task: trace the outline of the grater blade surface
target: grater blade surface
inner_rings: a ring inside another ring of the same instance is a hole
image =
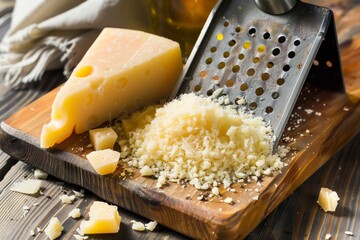
[[[276,147],[303,85],[314,62],[316,56],[328,30],[329,23],[333,22],[332,12],[328,9],[300,2],[290,11],[281,15],[272,15],[259,10],[254,1],[238,0],[223,0],[218,2],[208,19],[187,62],[177,87],[173,92],[173,96],[185,93],[194,92],[199,95],[210,96],[218,89],[223,88],[222,93],[228,96],[232,103],[236,103],[238,98],[244,98],[246,102],[245,108],[256,116],[260,116],[271,125],[276,138],[274,146]],[[331,81],[320,82],[321,85],[331,85],[343,90],[342,76],[339,61],[338,49],[326,49],[322,52],[335,52],[322,71],[329,72],[333,70],[340,71],[339,78]]]

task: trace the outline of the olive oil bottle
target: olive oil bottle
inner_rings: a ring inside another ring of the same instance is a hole
[[[157,34],[179,42],[182,50],[183,60],[185,63],[189,56],[203,26],[210,12],[215,5],[216,0],[151,0],[150,9],[153,32]]]

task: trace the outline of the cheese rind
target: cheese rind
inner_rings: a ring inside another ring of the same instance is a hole
[[[109,205],[105,202],[95,201],[90,208],[89,215],[89,220],[87,221],[83,220],[80,225],[80,231],[84,234],[95,234],[116,233],[119,231],[120,227],[121,218],[117,210],[117,206]]]
[[[124,112],[130,112],[145,105],[169,97],[182,71],[182,62],[180,48],[178,43],[162,37],[139,31],[124,29],[105,28],[84,56],[68,80],[59,91],[52,105],[51,121],[42,128],[40,147],[47,148],[63,141],[74,132],[79,134],[93,128],[106,121],[110,121]]]

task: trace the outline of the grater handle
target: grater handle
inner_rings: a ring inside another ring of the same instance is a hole
[[[299,0],[255,0],[255,2],[258,7],[258,8],[267,13],[275,15],[282,14],[283,14],[293,9]]]

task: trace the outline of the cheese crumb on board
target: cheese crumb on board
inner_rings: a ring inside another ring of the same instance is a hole
[[[146,229],[144,224],[142,222],[138,222],[138,221],[133,220],[131,221],[132,223],[132,229],[136,231],[144,231]]]
[[[65,194],[63,195],[62,195],[59,197],[62,203],[65,204],[72,204],[75,199],[76,199],[75,195],[71,195],[71,196]]]
[[[233,199],[229,197],[228,197],[224,199],[224,202],[228,204],[229,204],[233,203]]]
[[[273,134],[270,126],[266,125],[262,118],[228,107],[222,106],[214,100],[190,93],[185,94],[161,107],[150,107],[141,112],[137,112],[128,118],[122,120],[122,127],[128,137],[127,141],[131,154],[121,160],[133,167],[151,169],[158,180],[156,187],[160,187],[167,181],[187,181],[198,189],[212,186],[215,181],[224,184],[225,189],[238,180],[252,176],[257,179],[263,175],[267,175],[282,168],[283,164],[279,158],[285,154],[282,150],[272,155],[273,143]]]
[[[13,183],[10,189],[12,191],[20,192],[21,193],[33,195],[39,192],[41,188],[41,184],[42,182],[41,180],[33,179],[29,179],[19,182]]]
[[[213,187],[211,191],[213,193],[211,194],[218,195],[219,195],[219,188],[217,187]]]
[[[154,171],[148,166],[145,166],[141,168],[140,171],[141,176],[152,176],[154,175]]]
[[[327,188],[321,188],[320,191],[318,199],[318,203],[325,212],[331,211],[329,212],[334,212],[338,204],[338,202],[340,199],[335,191],[333,191]]]
[[[354,236],[353,232],[349,231],[345,231],[346,236],[347,235]]]
[[[59,218],[54,217],[52,218],[51,218],[48,225],[45,229],[44,231],[47,236],[51,239],[55,239],[59,237],[61,234],[63,229],[64,229],[61,223],[58,219]]]
[[[120,227],[121,218],[118,212],[117,207],[113,205],[109,205],[105,202],[95,201],[90,208],[89,215],[89,220],[83,220],[80,225],[80,232],[84,234],[97,234],[112,233],[116,233],[119,231]]]
[[[120,158],[120,152],[109,149],[104,149],[106,150],[102,150],[94,151],[86,155],[86,157],[96,172],[101,175],[105,175],[113,173],[116,169],[118,162]]]
[[[68,216],[75,219],[78,218],[82,217],[81,216],[81,213],[79,208],[75,208],[69,212]]]
[[[41,133],[40,146],[44,148],[48,148],[67,139],[74,131],[78,134],[85,132],[117,117],[124,113],[130,112],[153,102],[168,98],[175,86],[183,68],[180,46],[177,42],[155,35],[139,31],[127,29],[104,28],[72,73],[68,80],[59,90],[52,105],[51,121],[44,126]]]
[[[38,179],[46,179],[48,177],[48,173],[45,172],[39,169],[35,169],[34,172],[34,177]]]
[[[90,141],[95,150],[113,149],[115,143],[118,137],[116,133],[111,127],[106,127],[108,128],[100,128],[89,130]]]

